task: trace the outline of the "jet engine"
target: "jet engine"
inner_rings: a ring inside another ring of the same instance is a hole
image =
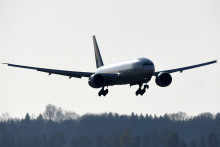
[[[159,73],[156,77],[155,81],[158,86],[162,87],[166,87],[170,85],[172,81],[172,78],[170,74],[169,73],[165,73],[161,72],[163,73]]]
[[[90,86],[94,88],[98,88],[103,87],[106,81],[104,76],[101,74],[95,74],[91,75],[91,77],[89,78],[89,82],[88,82]]]

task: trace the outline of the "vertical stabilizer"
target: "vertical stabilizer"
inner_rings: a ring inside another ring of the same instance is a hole
[[[102,59],[99,49],[96,39],[96,38],[94,35],[93,38],[94,50],[95,54],[96,66],[98,68],[104,65]]]

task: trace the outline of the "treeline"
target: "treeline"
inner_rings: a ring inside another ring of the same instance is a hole
[[[210,113],[204,113],[194,117],[188,117],[185,113],[181,112],[173,114],[165,114],[164,116],[140,115],[133,113],[130,115],[120,115],[116,113],[106,113],[97,115],[91,114],[80,116],[73,112],[63,111],[62,109],[52,105],[47,105],[45,111],[36,118],[31,118],[29,114],[27,113],[24,119],[11,119],[7,113],[2,114],[0,118],[0,147],[220,147],[220,113],[214,115]]]

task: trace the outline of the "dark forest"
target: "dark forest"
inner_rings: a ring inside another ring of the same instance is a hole
[[[120,115],[116,113],[91,114],[87,114],[80,116],[73,112],[66,111],[53,105],[49,104],[44,112],[35,118],[33,118],[27,113],[23,119],[10,118],[7,114],[2,114],[0,118],[0,147],[220,147],[220,113],[215,114],[207,113],[201,113],[200,115],[191,117],[185,113],[181,112],[170,114],[166,114],[162,116],[142,115],[138,115],[134,113],[130,115]]]

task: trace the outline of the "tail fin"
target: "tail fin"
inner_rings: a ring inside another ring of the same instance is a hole
[[[96,39],[95,35],[94,37],[93,35],[93,41],[95,54],[96,64],[97,69],[98,68],[104,65],[102,59],[99,49]]]

